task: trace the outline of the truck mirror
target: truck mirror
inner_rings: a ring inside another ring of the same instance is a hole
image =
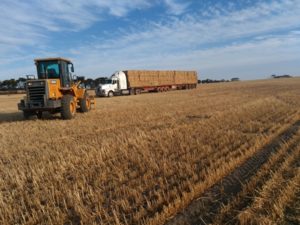
[[[71,66],[71,72],[74,73],[74,67],[72,63]]]

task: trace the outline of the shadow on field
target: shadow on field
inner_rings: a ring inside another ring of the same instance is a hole
[[[23,113],[21,112],[16,112],[6,113],[0,112],[0,123],[8,122],[25,121],[25,119],[23,117]],[[43,112],[43,116],[42,120],[53,120],[60,119],[60,115],[58,114],[52,114],[45,112],[44,114]],[[38,118],[36,117],[31,118],[33,119],[28,119],[31,120],[35,120]]]
[[[12,122],[19,121],[23,120],[23,116],[21,112],[16,112],[6,113],[0,112],[0,123],[5,122]]]

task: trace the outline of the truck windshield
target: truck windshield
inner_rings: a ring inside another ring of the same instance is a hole
[[[112,80],[110,79],[104,79],[106,80],[102,80],[101,79],[100,84],[111,84],[112,82]]]
[[[59,79],[60,77],[59,65],[57,61],[47,61],[43,62],[38,62],[37,68],[38,78],[41,79],[46,79],[44,78],[53,79]]]

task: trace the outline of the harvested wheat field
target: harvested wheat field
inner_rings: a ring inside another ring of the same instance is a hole
[[[300,78],[199,85],[198,89],[108,98],[97,98],[96,109],[86,114],[78,114],[74,120],[64,121],[57,116],[48,116],[44,119],[24,121],[16,105],[22,95],[0,96],[0,224],[196,224],[299,224],[300,208]]]

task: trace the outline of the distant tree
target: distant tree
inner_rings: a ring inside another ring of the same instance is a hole
[[[11,79],[9,80],[4,80],[2,83],[1,87],[5,89],[15,89],[17,85],[17,81],[15,79]]]
[[[109,78],[105,77],[98,77],[100,78],[96,78],[95,81],[95,85],[96,87],[100,84],[106,83],[104,82]]]
[[[83,82],[86,88],[94,88],[95,86],[95,81],[93,79],[89,78],[83,81]]]
[[[232,78],[231,79],[232,82],[236,81],[240,81],[240,78],[236,77]]]
[[[229,82],[229,80],[222,79],[220,80],[204,79],[206,80],[202,80],[199,82],[204,83],[218,83],[225,82]]]
[[[17,81],[16,88],[19,89],[25,89],[26,78],[20,77],[19,77]]]
[[[18,81],[25,82],[26,82],[26,78],[22,77],[19,77]]]
[[[292,78],[292,76],[290,75],[272,75],[272,77],[276,79],[281,78]]]

